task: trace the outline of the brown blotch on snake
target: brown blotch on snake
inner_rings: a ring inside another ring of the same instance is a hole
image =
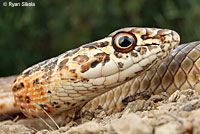
[[[157,44],[153,45],[149,44],[151,45],[147,45],[148,49],[151,51],[153,49],[157,49],[158,45],[157,47]]]
[[[33,85],[39,84],[39,79],[38,78],[34,80],[33,81]]]
[[[99,63],[98,59],[97,61],[96,59],[95,61],[91,63],[91,67],[93,68],[97,66]]]
[[[114,54],[117,58],[122,58],[122,54],[119,52],[115,51]]]
[[[64,102],[64,104],[68,105],[72,104],[69,102]]]
[[[64,69],[60,70],[60,76],[65,76],[66,75],[73,78],[74,79],[75,78],[76,80],[77,76],[78,78],[77,73],[74,73],[77,71],[74,69],[70,69],[72,70],[67,69]]]
[[[68,70],[72,73],[75,73],[76,71],[76,69],[75,69]]]
[[[62,68],[62,67],[66,66],[66,63],[70,60],[67,58],[65,59],[61,62],[60,63],[59,65],[58,65],[61,70]]]
[[[108,46],[109,44],[109,42],[107,41],[103,42],[102,42],[98,44],[97,43],[97,47],[103,48],[104,47]]]
[[[138,57],[138,54],[133,52],[131,52],[131,56],[136,57]]]
[[[97,43],[96,42],[87,44],[82,47],[84,48],[88,48],[89,50],[94,49],[101,48],[105,47],[109,45],[109,42],[107,41],[103,42]]]
[[[22,89],[23,87],[24,89],[24,84],[22,83],[20,83],[19,86],[15,85],[12,90],[14,92],[15,92]]]
[[[110,61],[110,57],[107,53],[106,58],[105,56],[102,63],[102,67],[103,66],[108,62]]]
[[[74,56],[73,61],[77,61],[79,63],[84,63],[88,61],[89,59],[90,58],[86,55],[79,55],[75,57]]]
[[[124,64],[122,62],[118,62],[118,64],[119,68],[123,68]]]
[[[87,71],[92,67],[93,68],[97,66],[97,64],[98,64],[104,59],[100,58],[95,58],[97,59],[94,59],[91,61],[85,64],[81,65],[81,73],[83,73]]]
[[[102,53],[98,53],[94,55],[96,57],[103,60],[102,65],[104,66],[106,63],[110,61],[110,55],[104,52]]]
[[[98,49],[95,47],[99,45],[95,42],[94,43],[90,43],[82,46],[84,48],[88,48],[89,50],[94,49]]]
[[[27,103],[30,103],[31,98],[30,100],[29,96],[25,96],[27,97],[25,99]]]
[[[143,47],[141,47],[140,54],[142,55],[146,54],[147,50],[147,48]]]
[[[90,66],[90,64],[85,64],[87,65],[81,65],[81,73],[83,73],[89,70]]]
[[[94,55],[94,56],[98,58],[102,58],[106,56],[107,55],[109,55],[104,52],[101,53],[98,53]]]

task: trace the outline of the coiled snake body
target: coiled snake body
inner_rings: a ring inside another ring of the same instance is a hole
[[[112,111],[115,107],[120,107],[127,98],[134,97],[139,93],[148,90],[153,94],[164,91],[171,93],[178,89],[192,88],[198,90],[200,86],[199,82],[200,64],[200,42],[197,42],[186,45],[181,45],[174,51],[172,50],[177,47],[180,40],[179,35],[174,31],[165,29],[147,28],[138,28],[132,27],[118,30],[103,39],[81,46],[76,49],[68,51],[56,57],[37,64],[27,69],[20,75],[16,79],[12,87],[15,103],[12,100],[13,106],[16,110],[17,106],[27,117],[38,117],[44,115],[45,111],[51,114],[54,114],[73,109],[79,109],[85,104],[86,104],[82,109],[83,113],[86,110],[95,110],[98,105],[106,109]],[[3,98],[0,102],[0,113],[6,113],[6,107],[1,107],[3,103]],[[110,90],[110,92],[104,93]],[[86,103],[91,100],[91,102]]]
[[[163,92],[168,92],[166,93],[171,94],[177,90],[193,89],[200,93],[200,41],[179,45],[171,54],[170,56],[159,65],[155,67],[141,75],[127,82],[96,98],[89,102],[83,107],[81,112],[84,113],[89,111],[91,113],[95,112],[96,109],[100,108],[110,113],[114,112],[124,106],[127,102],[135,100],[139,97],[143,97],[143,95],[156,94]]]

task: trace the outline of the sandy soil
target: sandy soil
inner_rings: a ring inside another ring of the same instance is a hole
[[[92,116],[89,114],[84,117],[76,122],[72,121],[65,126],[60,128],[61,129],[56,129],[55,124],[50,124],[54,130],[50,130],[41,120],[37,119],[18,119],[18,121],[14,121],[8,120],[0,122],[0,134],[12,134],[16,133],[23,134],[56,134],[60,133],[69,134],[128,134],[200,134],[200,95],[196,92],[190,89],[183,91],[177,91],[169,96],[165,93],[157,95],[152,95],[150,99],[146,100],[137,100],[128,104],[126,108],[122,111],[111,115],[107,115],[106,112],[98,110]]]

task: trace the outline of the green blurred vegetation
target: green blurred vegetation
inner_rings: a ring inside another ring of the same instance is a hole
[[[20,73],[26,68],[38,62],[58,55],[68,50],[84,44],[104,37],[115,30],[120,28],[133,26],[146,27],[154,27],[167,28],[175,30],[181,35],[181,43],[183,43],[200,40],[200,0],[73,0],[41,1],[32,0],[31,2],[36,2],[36,7],[3,7],[1,2],[0,13],[0,76],[7,76]],[[16,0],[13,0],[10,2],[20,2]]]

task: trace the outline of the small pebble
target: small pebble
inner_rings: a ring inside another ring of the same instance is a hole
[[[195,109],[191,104],[188,104],[184,106],[180,109],[183,111],[187,111],[187,112],[191,111]]]
[[[119,134],[152,134],[153,132],[153,127],[147,122],[146,122],[141,118],[135,114],[134,113],[130,113],[132,114],[129,114],[125,116],[124,116],[120,119],[116,120],[111,123],[111,126],[116,133]]]
[[[156,128],[155,129],[155,134],[183,134],[184,130],[182,128],[181,124],[177,122],[171,122],[167,123]]]

